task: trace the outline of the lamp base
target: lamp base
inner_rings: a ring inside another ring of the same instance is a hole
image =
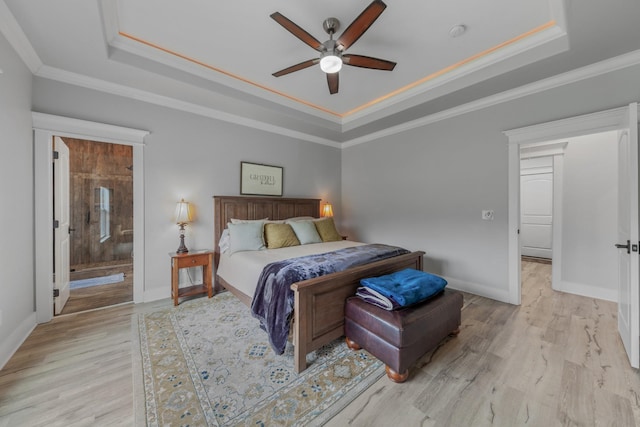
[[[184,243],[184,224],[180,224],[180,243],[179,247],[176,251],[176,253],[180,254],[184,253],[188,253],[188,250]]]

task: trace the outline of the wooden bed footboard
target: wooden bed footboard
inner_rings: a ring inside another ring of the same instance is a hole
[[[290,286],[295,295],[293,334],[295,371],[299,373],[307,368],[306,355],[310,352],[319,348],[344,335],[344,305],[347,298],[354,295],[361,279],[387,274],[407,268],[422,270],[424,252],[418,251],[411,253],[360,266],[347,270],[295,283]]]

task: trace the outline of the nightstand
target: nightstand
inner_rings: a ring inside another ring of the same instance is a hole
[[[209,250],[202,250],[200,251],[194,251],[182,254],[170,253],[172,274],[171,285],[172,286],[171,293],[174,302],[174,306],[178,305],[180,297],[192,296],[194,295],[207,294],[210,299],[213,295],[212,277],[213,251]],[[179,288],[179,269],[184,268],[197,267],[202,266],[203,283],[201,284]]]

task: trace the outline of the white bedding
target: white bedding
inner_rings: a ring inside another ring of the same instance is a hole
[[[260,275],[265,266],[270,263],[290,258],[329,252],[349,247],[364,245],[362,243],[343,240],[339,241],[303,245],[274,249],[270,249],[255,251],[243,251],[228,255],[228,252],[221,254],[218,268],[216,274],[228,283],[248,296],[253,297],[254,292]]]

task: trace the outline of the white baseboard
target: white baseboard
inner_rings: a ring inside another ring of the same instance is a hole
[[[448,288],[470,293],[495,300],[502,302],[509,303],[509,293],[508,289],[498,289],[475,283],[467,282],[458,279],[442,276],[448,281]]]
[[[578,283],[565,281],[561,281],[558,285],[554,283],[553,289],[559,291],[578,295],[593,298],[615,302],[618,303],[618,294],[617,290]]]
[[[19,325],[8,338],[4,340],[0,346],[0,369],[2,369],[35,328],[37,324],[36,319],[36,313],[33,312],[22,322]]]
[[[172,297],[171,296],[171,292],[168,285],[167,288],[168,289],[160,288],[147,291],[144,291],[143,298],[144,302],[149,302]]]

